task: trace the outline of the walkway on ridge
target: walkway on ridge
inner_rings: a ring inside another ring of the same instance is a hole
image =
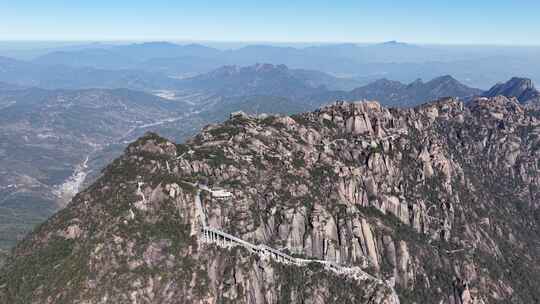
[[[298,266],[306,266],[312,263],[322,264],[324,268],[337,274],[343,274],[358,280],[363,280],[370,279],[382,284],[387,285],[394,290],[388,283],[363,271],[360,267],[354,267],[342,266],[334,262],[324,260],[312,259],[307,259],[297,258],[263,244],[256,245],[215,228],[211,227],[207,225],[206,214],[202,205],[201,195],[201,191],[211,191],[208,187],[196,184],[190,184],[198,189],[195,198],[195,202],[199,220],[201,226],[199,231],[202,236],[198,239],[205,243],[211,243],[223,248],[230,248],[236,246],[240,246],[253,253],[257,254],[263,258],[270,258],[278,262],[286,264],[290,264]]]

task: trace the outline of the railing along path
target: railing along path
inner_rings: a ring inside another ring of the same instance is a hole
[[[345,275],[357,280],[362,280],[371,279],[381,284],[387,284],[386,282],[367,273],[359,267],[354,267],[342,266],[334,262],[330,261],[314,259],[307,259],[297,258],[263,244],[256,245],[215,228],[211,227],[207,225],[206,216],[200,196],[201,190],[208,191],[208,188],[204,186],[192,185],[199,187],[195,200],[198,215],[200,224],[200,235],[199,240],[205,243],[211,243],[223,248],[231,248],[237,246],[243,247],[249,251],[260,256],[265,259],[269,258],[280,263],[296,265],[297,266],[306,266],[312,263],[316,263],[322,265],[325,269],[333,272],[337,274]]]

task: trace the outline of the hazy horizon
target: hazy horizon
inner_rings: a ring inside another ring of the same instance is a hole
[[[220,49],[229,49],[239,48],[247,46],[260,45],[282,47],[292,47],[299,48],[315,46],[334,45],[343,45],[348,44],[360,46],[367,46],[394,42],[425,47],[472,48],[540,48],[540,44],[519,45],[513,44],[470,44],[448,43],[419,43],[404,41],[391,40],[371,41],[368,42],[358,41],[275,41],[255,40],[251,41],[247,40],[243,41],[227,40],[188,40],[166,39],[116,40],[97,39],[95,40],[8,40],[0,39],[0,49],[9,50],[20,50],[45,49],[63,47],[96,45],[96,47],[105,47],[108,45],[122,45],[152,43],[170,43],[182,45],[197,44]]]

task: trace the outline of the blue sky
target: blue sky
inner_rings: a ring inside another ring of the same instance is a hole
[[[181,1],[156,0],[152,1],[100,0],[87,1],[73,0],[0,0],[0,40],[183,40],[325,42],[376,42],[394,40],[418,43],[540,45],[540,0],[450,0],[442,1],[436,0],[366,1],[362,0],[350,1],[293,0],[255,1],[236,0],[216,1]]]

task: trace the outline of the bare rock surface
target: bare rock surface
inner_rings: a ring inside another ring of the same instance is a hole
[[[209,126],[185,144],[175,144],[154,134],[148,134],[128,147],[125,154],[113,162],[96,182],[16,247],[0,274],[0,299],[12,303],[257,303],[536,303],[540,295],[534,285],[540,278],[539,224],[540,178],[540,122],[538,114],[512,98],[500,97],[478,98],[467,104],[451,98],[404,110],[384,108],[375,102],[336,103],[313,112],[290,116],[252,116],[238,113],[222,124]],[[202,202],[209,225],[255,244],[265,244],[298,257],[320,259],[351,267],[357,267],[386,282],[398,292],[399,300],[392,297],[392,290],[370,279],[355,281],[328,272],[314,265],[300,267],[263,260],[241,248],[225,249],[198,243],[198,219],[195,204],[196,189],[191,185],[198,182],[231,191],[233,199],[217,199],[207,192],[202,193]]]

